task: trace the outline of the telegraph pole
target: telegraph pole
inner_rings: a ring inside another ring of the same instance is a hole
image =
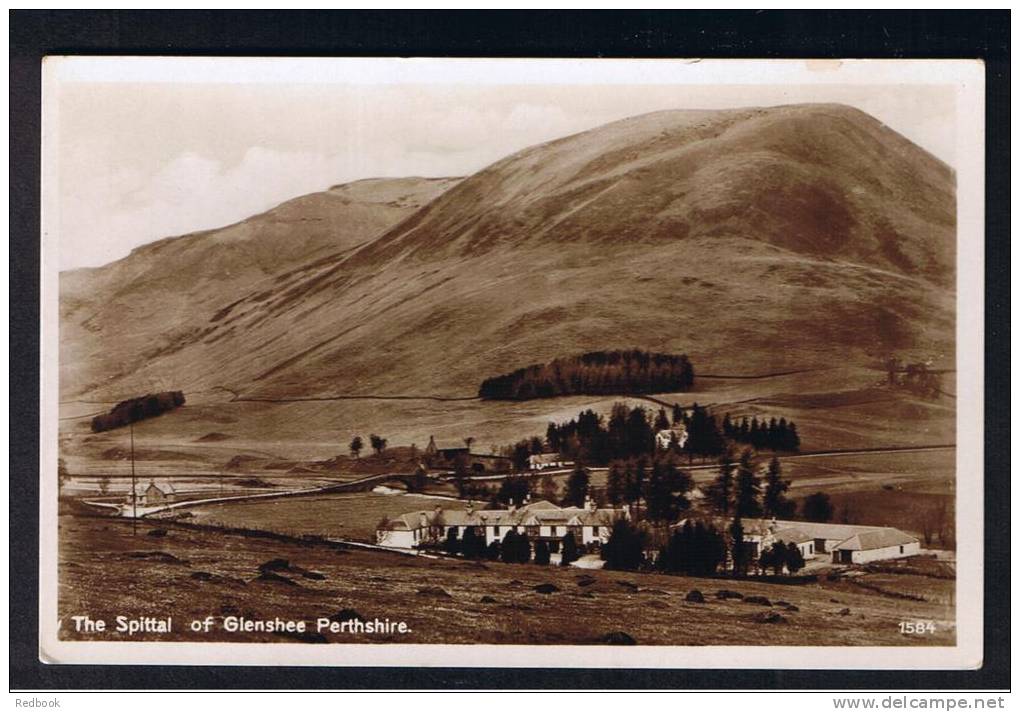
[[[130,429],[130,444],[131,466],[131,489],[132,511],[132,529],[133,535],[137,535],[137,497],[134,448],[133,427],[133,421],[129,423]]]

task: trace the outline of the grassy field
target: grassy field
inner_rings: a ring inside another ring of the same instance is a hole
[[[174,617],[171,635],[143,634],[131,640],[197,640],[295,642],[295,637],[266,633],[226,633],[218,630],[225,616],[306,620],[314,631],[314,620],[349,608],[362,617],[405,621],[412,632],[405,635],[327,634],[298,637],[305,642],[571,644],[599,644],[607,634],[623,632],[642,645],[951,645],[955,639],[955,618],[949,593],[954,582],[911,573],[879,574],[884,594],[844,580],[791,585],[721,579],[713,579],[422,558],[375,551],[348,550],[176,528],[157,538],[145,527],[133,538],[129,522],[65,515],[60,517],[59,610],[62,639],[127,640],[125,634],[78,634],[69,627],[69,616],[84,614],[112,621],[116,615]],[[288,582],[259,580],[259,565],[279,557],[293,566],[322,575],[320,580],[282,571]],[[721,588],[789,603],[799,610],[715,598]],[[900,620],[934,620],[936,634],[909,637],[899,633]],[[212,615],[218,621],[215,634],[190,633],[187,622]],[[686,594],[695,589],[705,594],[706,603],[686,602]],[[898,589],[921,594],[925,601],[898,598]],[[539,584],[552,584],[556,589],[547,595],[534,590]],[[760,622],[762,613],[780,615],[775,623]]]
[[[374,542],[377,523],[384,517],[393,518],[404,513],[421,510],[431,510],[438,506],[448,509],[462,509],[466,504],[454,499],[404,494],[379,494],[373,492],[286,498],[266,501],[234,502],[201,506],[189,510],[195,515],[193,522],[233,527],[252,527],[292,535],[319,535],[329,538],[346,539]]]
[[[143,478],[196,474],[251,473],[277,478],[308,476],[321,462],[347,457],[347,445],[355,435],[381,434],[393,446],[424,448],[430,436],[442,443],[461,444],[466,437],[474,438],[473,451],[483,453],[525,437],[544,434],[548,421],[565,422],[587,407],[606,415],[616,400],[659,408],[649,399],[580,396],[523,402],[366,400],[278,403],[228,401],[222,392],[189,394],[187,406],[135,425],[136,467]],[[955,411],[951,401],[927,402],[879,386],[881,372],[849,367],[752,380],[703,379],[691,393],[654,396],[664,402],[709,404],[718,415],[784,417],[797,421],[804,451],[838,449],[940,445],[955,441]],[[836,487],[853,486],[859,470],[867,470],[865,479],[928,479],[939,492],[954,476],[951,456],[935,462],[925,454],[877,458],[791,461],[789,475],[795,480],[814,478]],[[129,474],[128,433],[124,430],[90,434],[87,419],[61,421],[61,454],[72,473],[89,476]],[[318,474],[340,481],[363,474],[363,465],[350,460]],[[70,403],[61,408],[70,417],[86,406]],[[394,463],[394,469],[407,468],[407,463]]]

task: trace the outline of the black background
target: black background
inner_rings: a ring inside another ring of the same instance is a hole
[[[514,688],[871,689],[1008,688],[1009,684],[1009,376],[1009,11],[788,11],[592,12],[524,11],[412,12],[10,11],[10,382],[10,685],[12,689],[429,688],[433,689]],[[985,560],[985,651],[983,668],[975,671],[934,671],[616,670],[106,666],[42,665],[38,660],[38,538],[40,94],[41,58],[48,54],[518,57],[979,58],[986,66]]]

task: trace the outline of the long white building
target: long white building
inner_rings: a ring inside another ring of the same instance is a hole
[[[470,504],[464,509],[446,509],[441,507],[403,514],[380,525],[376,533],[378,544],[389,547],[411,549],[430,543],[442,543],[454,529],[458,539],[462,539],[469,528],[477,535],[484,535],[486,545],[502,540],[511,530],[528,535],[530,540],[546,539],[553,549],[569,531],[573,533],[577,545],[601,544],[608,540],[613,523],[617,518],[630,516],[625,509],[598,508],[590,499],[584,507],[559,507],[549,502],[542,500],[528,503],[518,508],[512,505],[506,509],[492,510],[476,509]]]
[[[920,551],[920,542],[917,538],[891,527],[808,522],[802,521],[758,519],[744,521],[744,541],[754,545],[753,555],[757,555],[777,541],[787,544],[791,542],[796,543],[806,561],[826,554],[834,564],[858,564],[917,555]]]

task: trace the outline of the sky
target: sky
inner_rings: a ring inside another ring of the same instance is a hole
[[[249,75],[237,82],[209,78],[150,81],[61,81],[55,91],[57,112],[44,142],[54,157],[61,269],[101,265],[125,256],[137,246],[165,237],[234,223],[291,198],[361,178],[388,176],[458,176],[470,174],[519,149],[626,117],[663,109],[703,109],[763,106],[813,101],[847,103],[866,111],[953,166],[955,160],[955,94],[943,85],[775,84],[731,84],[543,82],[530,76],[528,83],[464,83],[342,81],[258,81]]]

